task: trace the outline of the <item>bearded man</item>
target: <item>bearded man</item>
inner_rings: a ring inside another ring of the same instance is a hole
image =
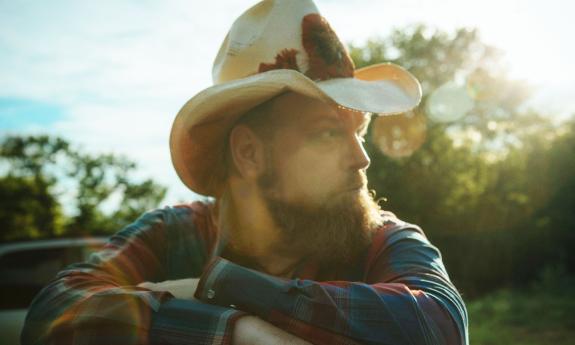
[[[178,175],[192,191],[214,197],[214,203],[199,202],[151,211],[111,238],[105,248],[90,258],[61,272],[33,301],[22,336],[22,343],[131,344],[467,344],[467,316],[462,299],[450,281],[437,250],[418,227],[399,220],[392,213],[382,211],[367,190],[366,170],[370,162],[362,144],[371,116],[395,115],[415,108],[422,97],[418,81],[398,65],[384,64],[356,70],[343,46],[311,0],[263,0],[235,21],[214,63],[214,85],[192,98],[177,115],[170,138],[171,157]]]

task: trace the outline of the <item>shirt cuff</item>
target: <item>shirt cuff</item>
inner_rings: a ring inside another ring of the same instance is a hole
[[[206,304],[198,301],[173,298],[163,303],[157,312],[153,313],[149,335],[150,344],[203,344],[232,345],[233,336],[233,331],[236,319],[246,314],[244,312],[229,308]]]
[[[210,304],[235,308],[254,314],[263,318],[267,319],[269,313],[276,304],[280,294],[289,290],[290,286],[286,280],[268,275],[236,264],[220,257],[216,257],[207,267],[200,280],[195,296],[200,300]]]

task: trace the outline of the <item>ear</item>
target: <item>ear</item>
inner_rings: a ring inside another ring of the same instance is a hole
[[[256,179],[265,169],[265,159],[263,142],[248,126],[241,124],[233,128],[230,134],[230,138],[229,142],[231,155],[233,161],[236,169],[240,176],[247,179]]]

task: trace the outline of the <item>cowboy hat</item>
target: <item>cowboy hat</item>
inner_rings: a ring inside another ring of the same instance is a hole
[[[213,65],[213,85],[194,96],[184,105],[175,118],[170,135],[170,148],[172,161],[181,180],[194,192],[215,197],[219,194],[224,172],[224,154],[229,132],[238,119],[249,110],[278,95],[290,91],[348,109],[382,115],[392,115],[406,112],[416,107],[421,99],[421,88],[417,79],[404,69],[394,64],[378,64],[356,70],[345,48],[327,22],[319,13],[312,0],[264,0],[247,10],[235,21],[221,46]]]

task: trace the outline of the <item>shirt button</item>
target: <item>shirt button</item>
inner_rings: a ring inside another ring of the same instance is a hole
[[[207,298],[209,299],[213,299],[215,296],[215,291],[213,289],[209,289],[207,292]]]

